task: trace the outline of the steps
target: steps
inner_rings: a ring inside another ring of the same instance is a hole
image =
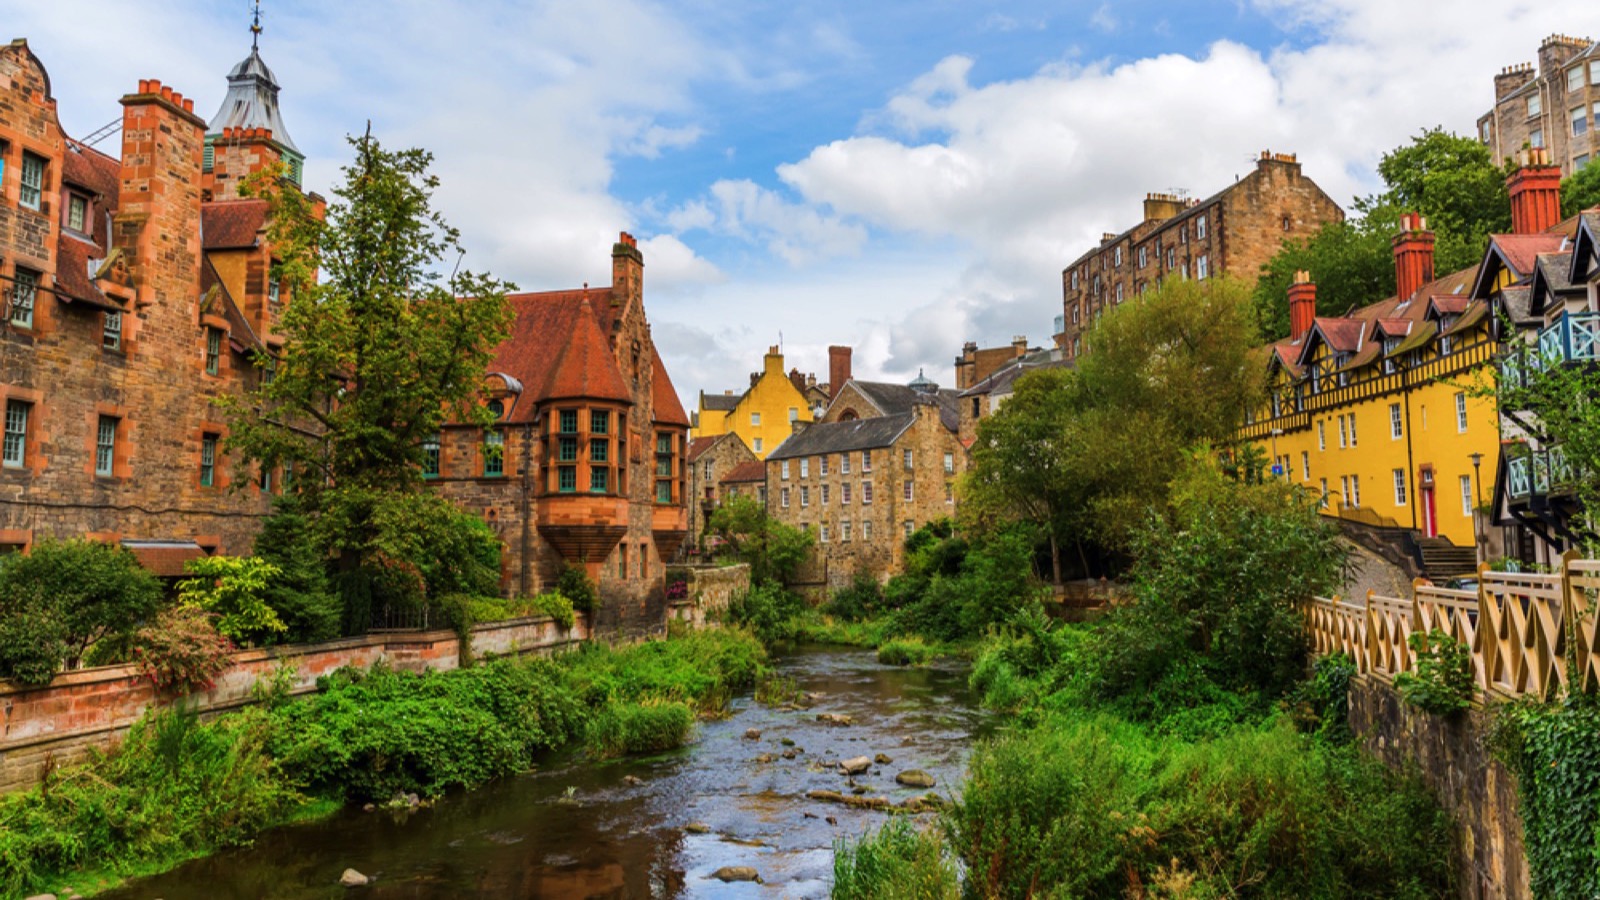
[[[1437,537],[1433,538],[1417,538],[1421,551],[1424,576],[1437,583],[1442,583],[1448,578],[1475,572],[1477,565],[1477,557],[1475,547],[1454,545],[1446,538]]]

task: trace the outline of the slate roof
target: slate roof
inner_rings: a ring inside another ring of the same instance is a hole
[[[267,201],[260,199],[236,199],[203,203],[201,209],[201,229],[203,248],[208,251],[217,250],[252,248],[256,246],[258,232],[265,226],[268,210]]]
[[[760,461],[751,461],[737,465],[719,480],[721,484],[764,482],[766,477],[765,464]]]
[[[1072,361],[1064,359],[1052,358],[1048,350],[1037,354],[1031,353],[1021,357],[1014,358],[982,380],[957,394],[957,398],[1010,393],[1013,385],[1023,374],[1038,369],[1073,367]]]
[[[725,412],[732,411],[743,398],[743,394],[715,394],[702,391],[700,395],[700,405],[702,409]]]
[[[914,423],[916,416],[914,410],[900,413],[838,422],[812,424],[787,439],[767,457],[767,462],[823,454],[889,447]]]
[[[717,443],[728,436],[728,433],[718,435],[692,438],[686,454],[686,461],[694,462]]]
[[[853,385],[883,416],[896,415],[913,411],[918,399],[927,395],[907,385],[888,382],[870,382],[853,379],[847,383]],[[939,389],[933,394],[940,408],[941,420],[948,430],[955,431],[959,429],[958,392],[952,389]]]

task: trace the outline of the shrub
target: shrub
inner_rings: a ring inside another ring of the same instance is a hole
[[[158,580],[139,565],[133,554],[121,546],[81,540],[61,542],[41,541],[28,554],[11,556],[0,570],[0,677],[28,684],[46,684],[63,663],[76,664],[97,642],[118,647],[111,657],[121,657],[126,639],[161,607],[162,593]]]
[[[1394,677],[1394,685],[1404,701],[1430,713],[1447,716],[1457,714],[1470,706],[1475,686],[1475,677],[1470,648],[1438,628],[1426,633],[1414,632],[1408,638],[1408,643],[1416,658],[1416,672],[1401,672]]]
[[[1526,700],[1501,706],[1495,719],[1497,754],[1515,774],[1533,897],[1600,897],[1600,701],[1591,695],[1567,695],[1550,702]]]
[[[266,519],[254,543],[254,555],[278,568],[278,574],[269,580],[262,592],[264,603],[275,611],[287,628],[281,633],[263,637],[284,642],[313,642],[329,640],[339,635],[341,600],[331,592],[327,571],[329,559],[327,549],[316,541],[310,520],[299,512],[295,495],[287,494],[277,502],[274,514]]]
[[[573,609],[585,612],[593,612],[597,605],[598,595],[594,584],[583,567],[578,565],[568,565],[557,579],[556,592],[569,600]]]
[[[610,702],[636,702],[647,698],[682,701],[709,711],[722,708],[735,690],[754,684],[763,669],[766,653],[758,640],[747,632],[731,629],[713,629],[617,648],[591,643],[562,658],[573,692],[590,708],[598,708]]]
[[[870,616],[879,610],[883,602],[883,591],[877,580],[869,574],[861,572],[854,577],[850,585],[835,592],[830,600],[823,608],[824,613],[846,621],[859,621]]]
[[[832,896],[835,900],[957,900],[961,895],[955,867],[947,855],[944,841],[937,829],[918,830],[905,817],[890,820],[875,832],[869,831],[856,840],[840,839],[835,842]]]
[[[880,663],[898,666],[919,665],[925,662],[934,655],[934,648],[930,647],[918,637],[892,639],[879,647],[877,653],[877,658]]]
[[[184,567],[192,577],[179,584],[179,599],[181,603],[192,605],[216,616],[215,629],[232,641],[248,645],[261,643],[270,637],[285,632],[288,628],[264,599],[266,586],[281,573],[276,566],[257,557],[209,556],[191,560]]]
[[[693,726],[694,714],[688,705],[680,701],[615,702],[604,707],[590,719],[586,733],[586,744],[591,754],[600,757],[610,757],[633,753],[659,752],[681,746],[686,740]]]
[[[214,615],[194,606],[185,605],[163,610],[151,625],[137,632],[133,639],[133,660],[160,692],[184,694],[199,689],[211,689],[216,677],[229,667],[235,646],[216,626]]]
[[[1314,661],[1312,677],[1298,686],[1288,698],[1288,705],[1297,725],[1323,739],[1342,744],[1348,742],[1352,736],[1349,726],[1349,686],[1356,672],[1354,660],[1343,652],[1320,657]]]
[[[730,601],[726,615],[731,622],[748,627],[763,643],[771,645],[791,640],[795,637],[798,625],[794,620],[806,608],[803,599],[775,582],[754,583],[747,591]]]
[[[575,604],[560,591],[546,591],[535,596],[527,603],[530,611],[538,615],[545,615],[551,617],[564,629],[571,629],[575,623]]]

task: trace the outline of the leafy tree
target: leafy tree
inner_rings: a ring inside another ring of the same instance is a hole
[[[421,150],[386,151],[370,133],[350,140],[356,152],[324,220],[315,215],[307,198],[269,173],[250,181],[250,189],[268,198],[273,208],[268,232],[282,282],[293,292],[280,324],[286,343],[273,377],[247,396],[227,403],[233,421],[228,443],[241,468],[293,466],[304,509],[337,562],[348,630],[364,630],[362,612],[375,590],[380,600],[412,580],[407,572],[418,564],[393,557],[396,545],[415,547],[400,531],[441,535],[444,524],[457,521],[442,502],[420,501],[422,445],[448,419],[489,427],[493,420],[477,399],[487,364],[508,331],[510,312],[503,295],[510,286],[489,276],[464,272],[439,277],[463,252],[457,235],[429,205],[438,180],[427,172],[432,156]]]
[[[158,579],[140,566],[133,554],[120,546],[82,540],[38,542],[27,555],[13,556],[0,570],[0,677],[32,684],[48,682],[63,664],[76,665],[95,644],[123,642],[162,606],[162,590]]]
[[[1320,316],[1339,316],[1351,309],[1395,294],[1396,278],[1391,242],[1399,227],[1399,210],[1386,204],[1364,206],[1365,201],[1357,201],[1357,217],[1327,224],[1305,242],[1287,242],[1263,267],[1253,295],[1259,329],[1264,336],[1273,339],[1289,335],[1290,326],[1287,293],[1296,271],[1308,271],[1317,285],[1316,313]]]
[[[770,517],[762,504],[750,497],[736,496],[717,509],[708,520],[708,529],[722,539],[733,556],[751,565],[752,582],[756,584],[774,583],[780,586],[788,581],[807,557],[814,543],[810,534]]]
[[[1575,215],[1582,211],[1600,206],[1600,165],[1590,164],[1564,179],[1561,184],[1562,215],[1568,217]]]
[[[276,566],[257,557],[210,556],[189,561],[185,568],[192,577],[179,584],[179,599],[181,603],[199,608],[217,617],[216,630],[229,639],[242,644],[260,644],[287,630],[287,626],[265,600],[267,587],[280,573]]]
[[[556,591],[568,599],[574,609],[591,613],[596,607],[598,598],[595,584],[582,566],[573,564],[564,568],[557,582]]]
[[[274,514],[266,519],[255,540],[254,555],[278,568],[278,574],[269,580],[263,592],[263,599],[279,616],[288,628],[278,637],[287,642],[311,642],[331,639],[339,634],[341,611],[340,599],[331,592],[327,574],[329,558],[326,546],[317,539],[310,519],[300,511],[300,504],[293,494],[279,500]]]

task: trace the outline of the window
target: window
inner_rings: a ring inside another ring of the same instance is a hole
[[[1581,63],[1566,72],[1566,87],[1569,92],[1582,90],[1584,79],[1584,68]]]
[[[914,454],[912,449],[903,449],[903,469],[910,470],[914,468]]]
[[[1115,285],[1114,300],[1117,303],[1122,302],[1124,295],[1124,285],[1120,282]]]
[[[1187,225],[1182,225],[1178,231],[1179,245],[1186,245],[1188,241],[1188,232]]]
[[[872,522],[868,520],[862,523],[862,540],[870,542],[872,538]]]
[[[787,509],[790,505],[790,490],[787,486],[780,489],[780,506]]]
[[[1079,279],[1078,272],[1075,270],[1069,273],[1069,277],[1070,289],[1077,290],[1079,285]]]
[[[1320,501],[1320,507],[1326,509],[1328,506],[1328,483],[1326,478],[1319,479]]]
[[[1114,248],[1114,265],[1120,267],[1123,262],[1123,249],[1120,245]]]
[[[1544,147],[1544,138],[1542,129],[1535,129],[1530,132],[1529,141],[1530,146],[1536,148],[1540,148]]]
[[[810,458],[802,458],[799,462],[799,474],[800,478],[805,478],[809,477],[810,471]]]
[[[825,523],[820,525],[820,542],[825,544],[830,542],[830,527]]]
[[[870,450],[863,450],[861,457],[861,469],[862,473],[870,473],[872,470],[872,458]]]
[[[840,464],[840,473],[843,475],[849,475],[851,471],[850,460],[850,456],[848,452],[841,453]]]
[[[1280,226],[1282,231],[1287,232],[1291,231],[1292,227],[1292,219],[1290,215],[1285,214],[1281,218]]]
[[[578,438],[570,436],[559,436],[557,444],[557,460],[563,462],[575,462],[578,457]]]
[[[609,469],[601,467],[597,467],[590,470],[590,492],[602,494],[607,493],[609,489]]]
[[[669,504],[672,502],[671,489],[671,482],[666,480],[662,480],[656,482],[656,502],[662,504]]]
[[[440,437],[437,433],[424,440],[422,445],[423,457],[422,474],[426,477],[437,477],[440,473]]]
[[[213,434],[203,434],[202,439],[200,469],[200,484],[204,487],[214,486],[215,480],[215,472],[216,452],[218,437]]]
[[[873,501],[873,487],[872,482],[866,481],[861,483],[861,501],[862,505],[871,505]]]
[[[261,491],[269,493],[272,491],[272,470],[264,468],[260,470],[258,483]]]
[[[672,477],[674,473],[673,444],[674,439],[672,433],[662,432],[656,435],[656,482],[655,499],[657,503],[668,504],[673,503]]]
[[[19,202],[21,206],[38,211],[41,210],[45,168],[47,163],[43,157],[24,151],[21,162],[21,182],[19,196]]]
[[[944,472],[947,474],[953,474],[955,469],[954,462],[955,458],[953,452],[947,452],[943,454]]]
[[[17,267],[12,288],[12,296],[10,320],[12,324],[25,328],[32,328],[38,277],[36,273]]]
[[[1137,253],[1137,268],[1143,269],[1147,264],[1147,248],[1143,247],[1139,247]]]
[[[1588,119],[1587,110],[1583,105],[1570,110],[1571,132],[1573,136],[1580,136],[1586,134],[1588,130]]]
[[[792,407],[788,409],[788,420],[792,423],[797,421],[799,412],[798,408]]]
[[[607,411],[591,411],[591,423],[590,432],[594,435],[605,435],[609,433],[610,429],[610,413]]]
[[[1348,425],[1350,445],[1352,447],[1357,446],[1356,421],[1356,417],[1353,412],[1348,415]]]
[[[825,454],[819,457],[819,476],[827,476],[829,473],[829,454]]]
[[[483,473],[485,477],[497,477],[502,475],[504,471],[504,433],[497,430],[492,430],[485,433],[483,443]]]
[[[1339,448],[1345,448],[1348,444],[1348,437],[1346,417],[1342,414],[1338,417],[1339,431]]]
[[[1309,463],[1309,451],[1302,451],[1301,457],[1302,467],[1302,480],[1310,481]]]
[[[800,494],[800,506],[804,508],[809,506],[810,495],[809,492],[809,486],[802,486],[799,488]]]
[[[1600,63],[1590,62],[1590,81],[1591,85],[1600,86]]]
[[[750,425],[753,427],[759,427],[761,424],[761,414],[758,412],[752,412],[750,415]]]
[[[1403,423],[1401,407],[1398,403],[1389,404],[1389,408],[1391,431],[1391,438],[1397,440],[1403,438]]]
[[[841,542],[850,542],[851,538],[852,524],[850,520],[846,519],[841,521],[840,526],[840,538]]]
[[[1468,429],[1467,407],[1465,393],[1459,392],[1454,395],[1458,433],[1465,433]]]
[[[753,441],[753,453],[759,454],[763,452],[763,438],[755,438]]]
[[[220,329],[212,328],[206,328],[205,360],[205,373],[209,375],[218,375],[220,367],[222,333]]]
[[[1318,447],[1319,451],[1326,451],[1326,439],[1325,420],[1319,420],[1317,423],[1317,433]]]
[[[852,490],[852,486],[850,482],[845,482],[840,485],[840,505],[849,505],[851,501]]]
[[[1207,278],[1209,273],[1208,259],[1208,255],[1201,255],[1196,261],[1196,268],[1195,275],[1198,280],[1202,280]]]
[[[1175,249],[1169,247],[1166,252],[1166,268],[1170,270],[1175,267],[1176,263],[1175,256]]]
[[[945,504],[953,504],[954,500],[953,489],[953,482],[946,481],[945,484]]]
[[[1342,503],[1346,506],[1350,505],[1349,476],[1341,476],[1341,485]]]
[[[590,461],[596,463],[604,463],[608,462],[610,441],[603,438],[590,439]]]
[[[1462,515],[1469,517],[1473,515],[1475,508],[1472,475],[1463,475],[1458,478],[1462,504]]]
[[[503,418],[505,409],[503,401],[499,399],[491,399],[486,403],[485,407],[493,420],[498,421]]]
[[[783,460],[780,464],[781,480],[788,480],[790,477],[790,464],[788,460]]]
[[[275,305],[280,302],[281,283],[279,274],[276,271],[269,273],[267,289],[267,296],[270,303]]]
[[[903,499],[906,501],[911,501],[914,499],[913,492],[914,482],[910,479],[903,480]]]
[[[559,410],[559,421],[558,426],[560,434],[576,434],[578,431],[578,411],[571,409]]]
[[[105,349],[117,350],[121,348],[122,338],[122,313],[117,311],[108,311],[104,312],[102,344]]]
[[[829,504],[830,498],[830,487],[827,483],[820,486],[820,503],[825,506]]]
[[[914,532],[915,528],[913,521],[909,520],[905,520],[903,523],[903,533],[906,538],[910,538]]]
[[[1360,498],[1359,475],[1352,474],[1350,477],[1351,489],[1351,500],[1353,505],[1359,507],[1361,504]]]
[[[1535,91],[1528,96],[1526,103],[1527,116],[1531,117],[1540,115],[1542,111],[1542,97],[1539,91]]]
[[[625,579],[628,577],[627,543],[619,544],[618,551],[618,578]]]
[[[3,465],[9,468],[19,468],[25,465],[27,428],[31,404],[17,400],[8,400],[6,404],[5,426],[3,450]]]
[[[1406,506],[1407,500],[1406,471],[1401,468],[1395,468],[1393,472],[1395,506]]]
[[[713,464],[713,460],[707,460],[703,462],[702,471],[702,475],[703,479],[708,481],[712,478]]]
[[[87,232],[88,212],[88,199],[82,195],[75,193],[68,193],[65,227],[79,233]]]
[[[560,466],[558,469],[558,491],[562,493],[572,493],[576,491],[577,483],[577,470],[575,466]]]
[[[1205,239],[1207,236],[1207,217],[1203,215],[1196,220],[1196,235],[1198,239]]]

